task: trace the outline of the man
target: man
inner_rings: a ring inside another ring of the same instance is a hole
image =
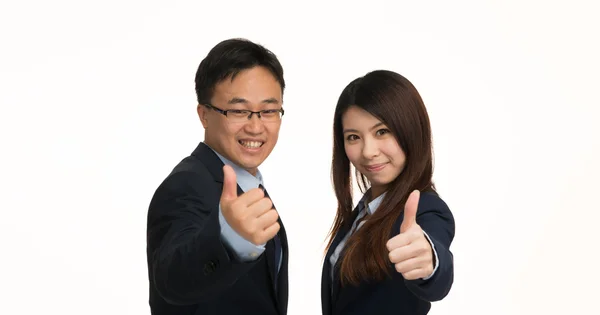
[[[191,154],[179,163],[156,190],[149,207],[147,231],[147,252],[150,288],[149,304],[153,315],[208,314],[286,314],[288,298],[288,255],[286,234],[282,223],[262,184],[262,177],[257,167],[268,157],[276,144],[283,114],[282,104],[285,85],[282,68],[276,56],[264,47],[243,39],[230,39],[217,44],[199,65],[195,80],[198,103],[197,111],[205,132],[205,138]]]

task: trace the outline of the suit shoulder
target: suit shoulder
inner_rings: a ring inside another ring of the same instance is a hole
[[[200,176],[204,177],[208,177],[212,178],[212,176],[206,165],[199,159],[197,157],[190,155],[181,160],[173,169],[167,178],[175,174],[183,172],[187,172],[194,173]]]
[[[212,174],[204,164],[200,160],[193,156],[188,156],[178,163],[160,184],[157,188],[154,194],[156,196],[162,192],[173,191],[198,190],[203,190],[207,187],[211,186],[214,182],[214,178]]]
[[[426,210],[430,208],[436,209],[444,211],[450,211],[449,207],[445,201],[436,193],[432,192],[422,192],[420,196],[419,203],[419,208]]]
[[[454,216],[452,212],[447,204],[437,193],[431,192],[422,192],[420,198],[417,213],[417,218],[424,215],[428,216],[433,215],[444,219],[445,221],[453,223],[454,221]]]

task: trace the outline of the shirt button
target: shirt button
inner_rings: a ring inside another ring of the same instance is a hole
[[[251,252],[253,253],[250,253],[250,257],[253,258],[255,258],[259,255],[255,252]]]

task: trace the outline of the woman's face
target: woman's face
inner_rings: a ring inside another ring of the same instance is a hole
[[[372,193],[372,197],[375,198],[380,195],[386,190],[388,185],[403,171],[405,165],[406,157],[397,140],[388,128],[378,119],[364,110],[356,106],[351,106],[342,116],[342,123],[345,151],[350,161],[359,172],[366,176],[371,184]]]

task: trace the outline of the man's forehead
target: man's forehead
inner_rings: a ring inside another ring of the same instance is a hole
[[[223,98],[228,102],[233,99],[239,99],[233,103],[243,103],[240,99],[249,102],[262,102],[263,100],[274,99],[281,101],[282,97],[282,91],[280,83],[269,72],[264,75],[256,74],[256,72],[238,73],[236,77],[223,80],[217,84],[214,89],[214,94],[223,94]]]
[[[252,95],[248,93],[234,93],[222,91],[221,90],[221,94],[216,90],[213,96],[215,103],[222,105],[227,105],[231,106],[242,105],[248,106],[257,105],[282,104],[281,94],[280,96],[275,93],[253,93],[256,95]]]

